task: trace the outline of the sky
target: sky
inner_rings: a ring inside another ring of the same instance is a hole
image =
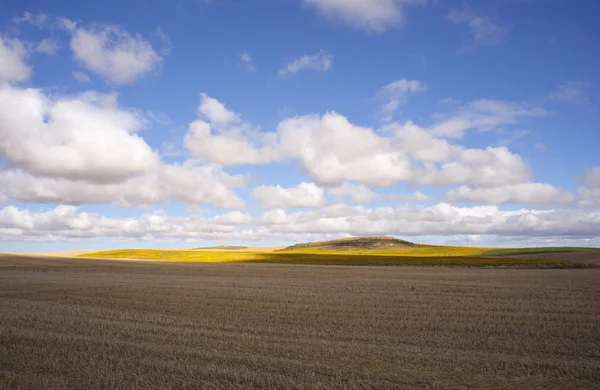
[[[421,243],[484,246],[571,245],[600,246],[600,50],[599,2],[594,0],[436,0],[134,0],[97,2],[24,0],[0,2],[0,251],[129,248],[182,248],[217,245],[267,246],[359,235],[389,235]]]

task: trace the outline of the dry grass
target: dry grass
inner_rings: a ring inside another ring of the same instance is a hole
[[[0,263],[0,388],[87,388],[288,388],[292,389],[371,388],[471,388],[475,389],[596,388],[600,386],[600,269],[575,270],[457,269],[440,268],[287,266],[255,264],[212,264],[3,257]]]

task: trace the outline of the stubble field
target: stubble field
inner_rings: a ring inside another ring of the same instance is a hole
[[[326,266],[231,263],[226,264],[122,261],[1,256],[0,267],[0,388],[288,388],[292,389],[371,388],[600,388],[600,269],[490,269]]]

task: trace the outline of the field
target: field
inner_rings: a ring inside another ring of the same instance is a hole
[[[561,252],[564,256],[557,258],[547,258],[541,257],[528,259],[517,255],[536,253],[545,253],[541,247],[532,252],[528,249],[492,250],[488,248],[416,245],[407,247],[388,249],[338,250],[324,250],[312,248],[302,248],[291,250],[279,250],[267,252],[258,252],[251,249],[214,251],[208,250],[116,250],[85,254],[89,258],[159,260],[163,261],[237,263],[247,262],[258,263],[333,265],[386,265],[450,266],[503,267],[560,268],[570,267],[593,266],[593,263],[574,263],[569,261],[571,253],[578,251],[588,252],[595,259],[600,259],[600,249],[566,248],[570,250],[558,251],[554,248],[549,248],[548,253]]]
[[[425,388],[520,389],[550,388],[589,389],[600,388],[600,269],[506,269],[313,266],[244,263],[144,262],[91,259],[69,259],[2,255],[0,265],[0,389],[107,388],[278,388],[301,389]]]
[[[564,253],[587,252],[591,252],[600,254],[600,251],[596,248],[565,247],[542,247],[538,248],[508,248],[487,250],[479,254],[482,256],[501,256],[520,255],[533,254],[556,253]]]

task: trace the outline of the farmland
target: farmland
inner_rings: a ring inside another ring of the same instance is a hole
[[[321,266],[243,263],[147,262],[94,259],[70,259],[2,255],[0,265],[0,388],[288,388],[297,389],[364,388],[487,388],[508,389],[535,388],[598,388],[600,380],[600,269],[507,269]]]
[[[253,251],[251,247],[238,250],[139,250],[133,249],[105,251],[85,254],[84,257],[103,259],[130,259],[187,262],[242,263],[335,265],[379,265],[383,266],[402,265],[431,266],[468,266],[552,268],[558,268],[600,265],[596,260],[600,259],[600,250],[588,248],[568,248],[498,249],[467,247],[420,245],[413,244],[404,246],[389,248],[377,246],[371,248],[331,249],[332,246],[318,246],[302,245],[271,251]],[[569,261],[573,255],[578,256],[580,252],[586,252],[595,262],[578,263]],[[522,255],[541,254],[541,257],[527,258]],[[550,256],[546,259],[545,254],[559,254],[560,256]]]
[[[574,266],[565,260],[548,260],[542,259],[524,260],[507,257],[497,258],[487,258],[471,256],[453,255],[443,255],[449,251],[445,248],[442,252],[427,256],[421,253],[416,255],[391,253],[378,253],[317,251],[280,251],[263,253],[253,252],[219,251],[221,252],[201,251],[124,250],[99,252],[86,255],[83,257],[103,259],[129,259],[162,261],[220,263],[250,263],[283,264],[340,265],[370,266],[416,265],[431,266],[506,266],[544,268],[566,268]]]
[[[558,253],[592,252],[600,253],[600,251],[596,248],[565,247],[541,247],[539,248],[511,248],[493,249],[484,251],[479,255],[486,256],[501,256],[520,255],[535,254]]]

